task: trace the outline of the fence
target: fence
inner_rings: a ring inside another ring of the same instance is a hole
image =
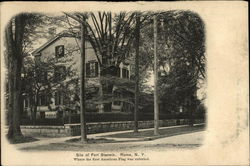
[[[21,126],[22,133],[26,135],[30,135],[35,136],[33,135],[46,136],[56,137],[69,136],[75,136],[80,135],[81,130],[80,124],[66,124],[63,126]],[[87,133],[90,134],[106,132],[115,131],[129,130],[133,129],[134,125],[134,121],[122,121],[118,122],[105,122],[91,123],[87,123]],[[168,120],[160,120],[159,123],[160,127],[165,127],[169,126],[182,125],[188,124],[188,119],[170,119]],[[150,120],[151,121],[139,121],[139,125],[138,125],[140,129],[147,128],[152,128],[154,125],[154,121]],[[195,119],[195,123],[204,123],[204,119]]]
[[[134,117],[134,115],[133,114],[123,113],[86,113],[86,122],[90,123],[101,122],[108,122],[127,121],[133,121]],[[38,125],[57,126],[62,126],[65,124],[71,124],[80,123],[80,115],[78,114],[73,114],[70,116],[65,116],[64,118],[60,118],[48,119],[47,118],[43,119],[37,119],[35,123],[30,119],[22,119],[21,121],[21,125]],[[159,114],[160,120],[173,119],[188,119],[188,115],[184,114]],[[143,113],[139,113],[138,116],[138,120],[141,121],[147,121],[155,119],[153,114],[146,113],[148,114]],[[192,117],[195,119],[204,119],[204,117],[195,115]]]

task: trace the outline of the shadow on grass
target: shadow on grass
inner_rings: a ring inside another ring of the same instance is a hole
[[[87,142],[85,142],[89,144],[104,143],[110,143],[117,142],[115,140],[102,138],[98,139],[95,139],[91,138],[92,139],[87,139]],[[70,139],[65,141],[65,142],[70,143],[82,143],[81,140],[81,138],[73,138],[75,139]]]
[[[30,142],[38,141],[40,139],[32,138],[34,137],[19,135],[21,136],[17,136],[11,139],[8,139],[9,143],[12,144],[18,144]],[[6,137],[7,139],[7,136]]]

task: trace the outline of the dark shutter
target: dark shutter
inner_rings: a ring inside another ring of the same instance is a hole
[[[95,76],[98,77],[98,62],[95,62]]]
[[[60,53],[60,57],[63,57],[64,55],[64,45],[62,45],[61,48],[62,48],[62,52]]]
[[[120,70],[120,68],[118,66],[117,72],[117,76],[120,77],[121,77]]]
[[[64,45],[58,45],[60,46],[56,46],[55,49],[55,54],[56,58],[63,57],[64,55]]]
[[[126,78],[126,69],[122,69],[122,78]]]
[[[90,63],[86,63],[86,77],[90,77]]]
[[[59,46],[56,46],[55,49],[55,57],[58,58],[59,57],[59,53],[58,49],[59,51]]]
[[[129,70],[126,70],[126,78],[129,78]]]
[[[55,105],[59,105],[59,97],[57,96],[59,96],[58,92],[55,92]]]

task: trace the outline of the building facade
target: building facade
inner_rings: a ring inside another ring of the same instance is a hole
[[[31,53],[35,58],[36,62],[46,61],[51,62],[53,61],[53,69],[45,72],[40,76],[44,79],[48,80],[48,77],[54,77],[54,79],[61,84],[67,84],[67,87],[69,90],[79,92],[79,85],[71,80],[77,80],[79,76],[80,70],[80,60],[81,60],[79,47],[80,39],[68,33],[64,32],[57,35],[53,38]],[[38,106],[37,108],[38,112],[46,112],[55,111],[59,108],[64,108],[66,105],[70,107],[75,108],[79,101],[75,95],[70,93],[66,94],[61,91],[66,89],[61,90],[58,85],[57,87],[56,85],[52,87],[53,91],[52,95],[45,94],[39,95],[38,100]],[[100,87],[100,64],[98,63],[97,56],[90,42],[86,41],[85,46],[86,60],[85,58],[86,68],[86,90],[95,93],[98,97],[98,87]],[[130,65],[127,63],[121,63],[119,66],[118,75],[116,76],[129,80],[131,71]],[[103,112],[103,105],[92,102],[87,102],[88,111],[92,111]],[[123,102],[117,101],[112,101],[112,107],[111,112],[118,112],[122,111]],[[26,98],[24,101],[24,108],[29,110],[29,100]],[[115,95],[117,87],[113,86],[113,92]],[[123,94],[117,93],[118,96]],[[101,61],[103,59],[100,57]],[[86,97],[88,100],[88,95]]]

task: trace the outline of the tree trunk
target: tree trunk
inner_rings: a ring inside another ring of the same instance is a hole
[[[30,104],[31,112],[30,111],[31,115],[32,124],[35,125],[36,124],[36,120],[37,108],[38,103],[36,98],[37,98],[35,93],[34,97],[31,93],[30,100]]]
[[[157,18],[155,14],[154,19],[154,135],[159,135],[159,115],[158,98],[158,86],[157,88],[158,80],[158,66],[157,49]]]
[[[86,107],[85,103],[86,99],[85,94],[85,86],[86,82],[85,75],[85,42],[86,28],[84,24],[82,22],[81,27],[81,62],[80,79],[80,106],[81,114],[80,118],[81,122],[81,141],[82,143],[86,143],[87,141],[87,132],[86,119],[85,115],[86,117],[85,110],[86,112]],[[84,17],[82,21],[84,22],[86,21]]]
[[[135,48],[136,46],[135,51],[136,49],[135,58],[135,98],[134,121],[134,132],[138,132],[138,113],[139,97],[139,49],[140,33],[140,18],[139,13],[137,13],[136,20],[136,25],[135,42]]]
[[[105,97],[105,94],[109,94],[108,95],[113,93],[113,85],[107,82],[106,82],[102,84],[102,89],[104,97]],[[112,110],[112,102],[107,102],[109,103],[104,103],[103,106],[104,112],[111,112]],[[105,101],[105,98],[104,99]]]
[[[32,121],[33,125],[37,124],[36,123],[37,109],[37,105],[35,103],[33,112]]]
[[[7,53],[8,66],[9,96],[8,110],[9,112],[9,130],[7,135],[10,140],[14,140],[19,138],[18,137],[22,136],[22,134],[20,128],[20,106],[21,84],[21,72],[23,56],[22,53],[22,46],[24,34],[25,20],[25,19],[24,15],[20,14],[10,21],[7,25],[6,29],[5,29]]]
[[[21,65],[19,61],[17,60],[12,59],[11,62],[13,63],[10,65],[9,72],[9,98],[9,109],[8,107],[9,113],[9,125],[8,138],[10,139],[14,139],[17,137],[22,136],[22,134],[20,128],[20,110],[21,112],[20,103],[21,87]]]

